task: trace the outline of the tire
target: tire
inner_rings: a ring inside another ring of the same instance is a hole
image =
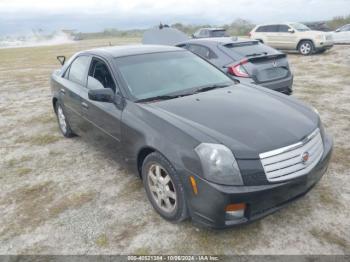
[[[60,130],[63,135],[68,138],[75,136],[75,135],[71,128],[69,124],[68,119],[65,114],[63,108],[59,102],[56,102],[55,105],[55,111],[59,127]]]
[[[187,212],[187,206],[185,198],[184,188],[172,164],[163,156],[157,152],[153,152],[144,159],[142,166],[142,177],[147,196],[153,207],[163,218],[171,222],[177,223],[183,221],[188,217]]]
[[[321,54],[327,51],[327,49],[321,49],[316,52],[319,54]]]
[[[299,43],[298,48],[299,53],[305,56],[311,55],[314,51],[314,46],[312,42],[313,41],[308,40],[304,40]]]

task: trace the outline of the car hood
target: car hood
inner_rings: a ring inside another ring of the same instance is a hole
[[[273,91],[266,91],[262,88],[250,87],[238,84],[231,87],[223,88],[175,99],[156,102],[147,104],[153,108],[153,112],[160,112],[163,116],[166,115],[167,121],[174,123],[181,121],[191,126],[193,130],[197,130],[192,134],[194,137],[196,132],[205,133],[210,138],[229,147],[238,159],[257,159],[260,153],[289,145],[300,141],[317,128],[318,124],[318,115],[311,109],[294,99]]]

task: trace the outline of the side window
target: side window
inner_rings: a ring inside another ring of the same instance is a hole
[[[197,45],[188,45],[188,50],[189,50],[194,53],[206,59],[211,59],[216,57],[214,53],[208,48],[203,46]]]
[[[265,32],[265,26],[261,26],[257,28],[256,31],[257,32]]]
[[[89,80],[91,76],[101,84],[97,86],[96,82],[92,84],[92,81],[88,82],[88,88],[111,88],[115,92],[116,88],[114,81],[110,72],[106,64],[100,60],[98,59],[93,59],[89,72]]]
[[[279,30],[279,25],[270,25],[268,26],[267,27],[267,31],[265,32],[278,32]]]
[[[277,31],[282,32],[288,32],[289,28],[289,26],[285,25],[279,25],[279,29],[278,27],[279,30]]]
[[[90,60],[90,57],[88,56],[79,56],[74,60],[70,66],[68,76],[67,78],[71,81],[81,85],[85,85],[86,73],[87,72]]]

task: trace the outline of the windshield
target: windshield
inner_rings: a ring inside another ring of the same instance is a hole
[[[226,31],[224,30],[212,30],[211,32],[212,37],[226,37],[227,35],[226,36]]]
[[[233,84],[234,82],[222,72],[213,66],[197,56],[187,51],[178,51],[174,52],[166,52],[131,56],[115,58],[116,63],[131,94],[137,100],[161,96],[177,94],[185,94],[194,91],[200,87],[206,86],[228,84]]]
[[[311,29],[305,25],[300,23],[293,23],[289,25],[295,29],[295,30],[300,31],[310,31]]]

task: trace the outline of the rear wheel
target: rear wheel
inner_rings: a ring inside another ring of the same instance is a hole
[[[73,131],[71,129],[66,116],[62,107],[59,102],[56,102],[55,106],[55,110],[60,130],[65,137],[73,137],[74,135]]]
[[[187,210],[184,191],[184,188],[175,170],[171,164],[167,159],[157,152],[155,152],[148,155],[143,162],[142,171],[142,176],[145,189],[149,200],[156,211],[164,218],[169,221],[176,222],[180,222],[187,218]]]
[[[308,40],[303,40],[305,41],[301,41],[298,47],[299,53],[306,56],[312,54],[314,50],[314,46],[312,42]]]

